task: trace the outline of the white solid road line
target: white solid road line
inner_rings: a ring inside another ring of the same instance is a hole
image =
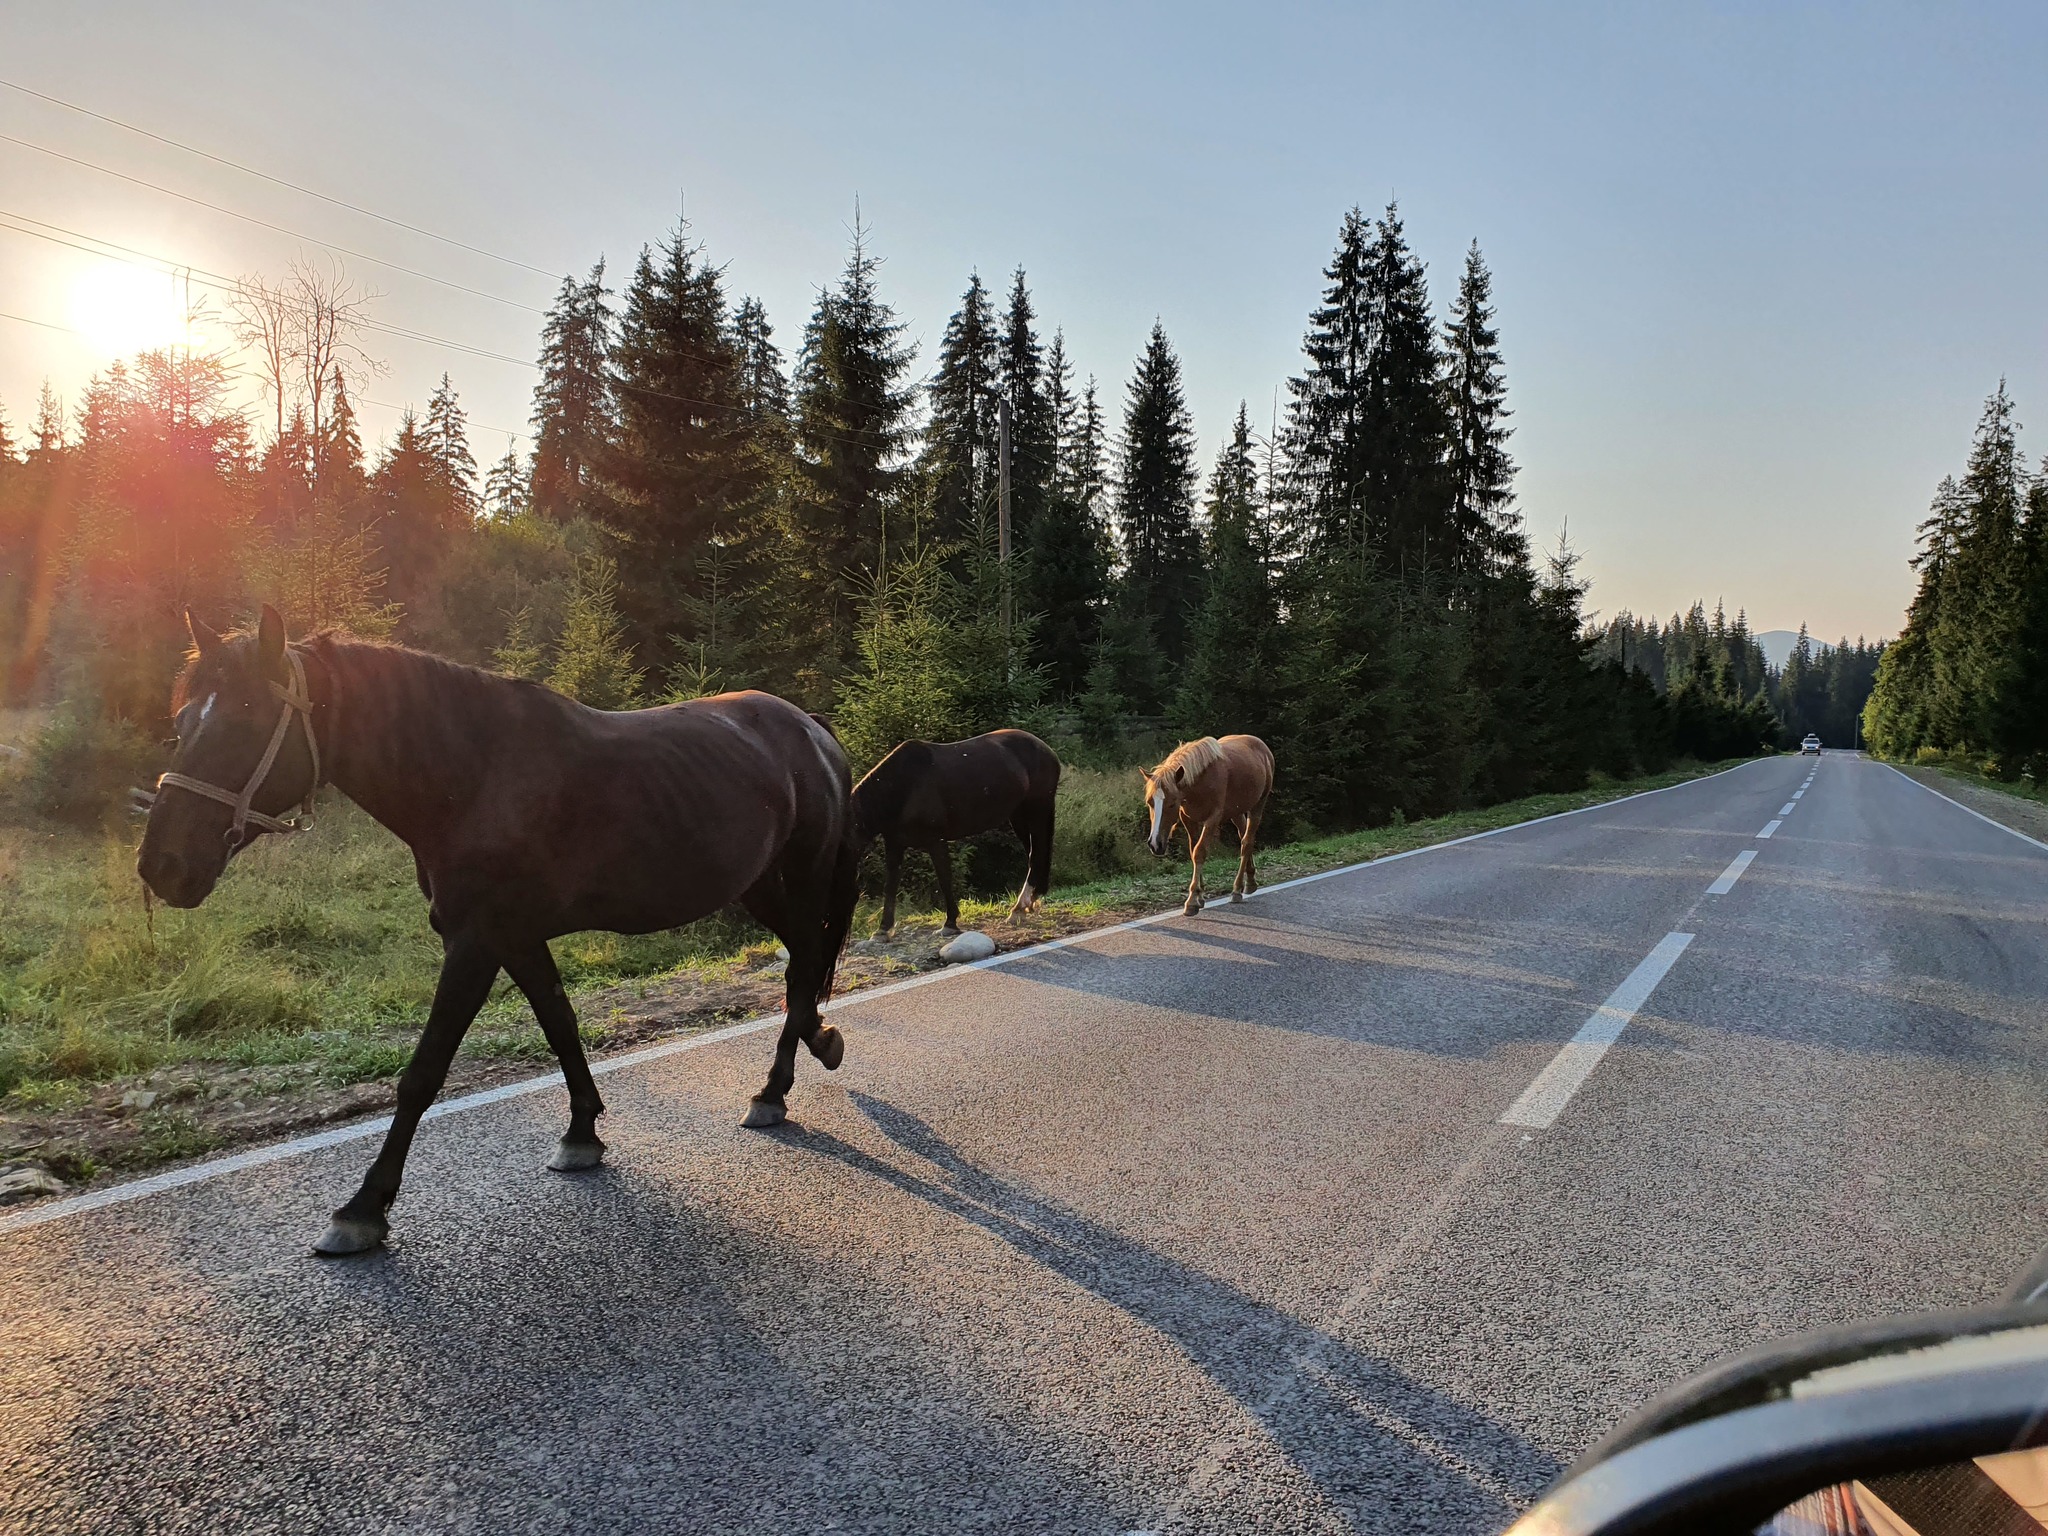
[[[1693,939],[1690,933],[1668,933],[1595,1012],[1501,1117],[1500,1123],[1536,1130],[1549,1128]]]
[[[1737,855],[1721,876],[1709,886],[1707,894],[1722,895],[1729,893],[1748,866],[1757,857],[1757,850],[1745,849]]]
[[[1783,824],[1781,819],[1773,819],[1756,835],[1759,840],[1769,840]]]
[[[2048,853],[2048,843],[2034,838],[1973,809],[1886,763],[1886,767],[1917,787],[1963,811],[1967,814]]]
[[[1796,808],[1796,797],[1794,802],[1788,802],[1783,806],[1778,814],[1780,818],[1787,817],[1793,813]]]
[[[335,1127],[288,1141],[253,1148],[142,1178],[0,1215],[0,1236],[338,1145],[383,1134],[392,1121],[387,1115]],[[1124,922],[1069,935],[831,999],[820,1008],[826,1013],[982,970],[996,968],[1079,944],[1158,924],[1183,915],[1179,907]],[[1766,761],[1760,757],[1702,777],[1492,829],[1262,887],[1251,899],[1449,848],[1687,788]],[[590,1064],[594,1077],[662,1058],[781,1026],[781,1012],[740,1022],[699,1036],[669,1041]],[[421,1118],[436,1119],[562,1086],[561,1075],[556,1072],[437,1102]]]

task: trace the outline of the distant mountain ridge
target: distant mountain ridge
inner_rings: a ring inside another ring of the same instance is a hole
[[[1764,654],[1767,661],[1774,669],[1782,670],[1792,654],[1798,638],[1797,631],[1781,629],[1757,633],[1754,637]],[[1809,642],[1816,657],[1823,651],[1832,648],[1827,644],[1809,636]]]

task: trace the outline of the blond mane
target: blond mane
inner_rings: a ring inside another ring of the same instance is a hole
[[[1212,735],[1178,745],[1153,771],[1149,778],[1155,781],[1165,777],[1177,768],[1184,771],[1184,782],[1191,785],[1211,766],[1222,760],[1224,753],[1219,741]]]

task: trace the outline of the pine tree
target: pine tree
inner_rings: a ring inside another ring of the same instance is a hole
[[[595,469],[612,437],[613,423],[607,362],[614,324],[604,283],[605,264],[601,259],[582,283],[566,277],[542,328],[540,357],[541,381],[535,390],[532,489],[533,505],[544,515],[562,522],[592,512]]]
[[[943,334],[931,383],[922,470],[928,484],[935,539],[948,544],[961,540],[993,492],[997,471],[997,402],[1001,387],[997,331],[987,292],[976,272]]]
[[[645,673],[633,666],[634,653],[625,636],[625,625],[618,608],[617,566],[606,557],[589,557],[579,561],[548,681],[550,687],[595,708],[620,711],[638,706]]]
[[[773,340],[773,330],[761,300],[753,297],[744,298],[734,312],[732,331],[739,358],[739,391],[742,408],[749,421],[758,426],[766,425],[785,436],[789,411],[789,394],[782,353]]]
[[[422,433],[429,451],[437,467],[451,517],[473,522],[479,510],[476,462],[468,443],[466,417],[446,372],[430,399]]]
[[[57,451],[66,445],[65,411],[61,402],[46,378],[41,387],[35,431],[35,450],[46,454]]]
[[[1046,670],[1048,685],[1057,698],[1075,697],[1087,687],[1114,563],[1102,484],[1102,424],[1092,379],[1083,398],[1074,396],[1062,338],[1056,334],[1048,354],[1046,371],[1049,412],[1055,424],[1053,487],[1026,546],[1028,583],[1022,608],[1037,618],[1033,659]]]
[[[1282,711],[1277,683],[1286,653],[1247,409],[1241,402],[1230,439],[1222,449],[1209,483],[1203,600],[1194,617],[1174,713],[1183,731],[1193,735],[1244,732],[1270,737]]]
[[[1377,336],[1368,286],[1372,230],[1356,206],[1342,218],[1336,251],[1324,272],[1326,284],[1321,305],[1312,312],[1302,347],[1308,363],[1303,374],[1288,381],[1288,487],[1295,541],[1307,550],[1362,546],[1366,536],[1362,509],[1367,475],[1366,438],[1368,371]]]
[[[1011,499],[1013,536],[1021,547],[1031,547],[1033,529],[1052,494],[1056,468],[1058,422],[1057,407],[1048,385],[1045,357],[1034,328],[1035,315],[1021,266],[1015,273],[999,345],[999,388],[1011,405]]]
[[[530,606],[521,606],[511,616],[504,641],[491,652],[492,669],[503,675],[520,679],[535,680],[541,676],[545,660],[545,653],[535,632],[535,620]]]
[[[603,457],[601,473],[607,492],[603,521],[622,535],[631,557],[621,599],[637,644],[648,655],[663,643],[681,603],[696,592],[697,563],[711,540],[729,537],[755,504],[768,468],[755,452],[755,427],[749,416],[746,360],[724,297],[721,276],[680,228],[658,250],[643,250],[624,300],[612,359],[617,416],[613,445]]]
[[[1152,634],[1167,663],[1176,665],[1186,653],[1189,613],[1200,597],[1201,551],[1194,519],[1194,430],[1182,387],[1179,362],[1160,323],[1156,322],[1129,386],[1118,474],[1118,519],[1123,542],[1124,567],[1121,597],[1130,612],[1149,621]],[[1146,708],[1156,701],[1137,697],[1133,700]]]
[[[1450,523],[1450,495],[1444,465],[1449,428],[1442,385],[1442,366],[1422,266],[1409,249],[1396,208],[1391,204],[1375,226],[1368,271],[1368,292],[1374,311],[1374,344],[1368,368],[1365,427],[1366,455],[1363,495],[1369,529],[1395,571],[1451,567],[1458,545]]]
[[[492,522],[505,523],[527,510],[530,484],[530,471],[518,452],[516,444],[508,444],[506,454],[491,467],[485,481],[484,510]]]
[[[1921,530],[1920,582],[1899,641],[1885,651],[1865,719],[1872,749],[1889,756],[1907,755],[1922,749],[1985,755],[2001,735],[2001,693],[2012,686],[2010,668],[2027,604],[2022,574],[2027,570],[2027,510],[2033,486],[2018,446],[2013,404],[2003,380],[1985,404],[1961,481],[1944,480]]]
[[[877,279],[880,263],[857,219],[852,251],[837,288],[822,295],[806,330],[796,372],[794,476],[787,511],[784,628],[806,653],[830,671],[854,659],[859,611],[851,573],[879,568],[886,521],[897,513],[901,535],[903,459],[911,434],[912,393],[905,380],[915,352],[901,337],[906,327],[880,295]],[[798,676],[799,691],[822,699],[825,680]]]
[[[372,498],[377,513],[375,525],[392,597],[411,614],[427,606],[435,587],[438,568],[459,534],[472,526],[468,513],[455,498],[437,443],[410,408],[403,413],[397,433],[372,478]]]
[[[334,371],[329,392],[331,401],[317,441],[312,448],[312,480],[315,497],[325,504],[351,511],[361,506],[369,487],[364,452],[356,417],[342,371]]]
[[[1470,248],[1444,337],[1449,423],[1450,532],[1454,551],[1449,568],[1460,574],[1525,565],[1529,554],[1520,516],[1513,507],[1513,478],[1516,467],[1505,446],[1508,438],[1506,388],[1491,299],[1491,278],[1475,241]]]
[[[1448,565],[1457,545],[1450,526],[1450,488],[1444,466],[1450,428],[1423,268],[1409,248],[1394,205],[1370,228],[1357,208],[1346,215],[1327,278],[1329,284],[1304,341],[1309,370],[1290,382],[1290,487],[1300,536],[1309,548],[1343,547],[1373,551],[1391,573]]]

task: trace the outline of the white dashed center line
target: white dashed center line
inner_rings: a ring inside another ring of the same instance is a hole
[[[1667,934],[1594,1013],[1502,1116],[1500,1123],[1538,1130],[1549,1128],[1692,940],[1692,934],[1675,932]]]
[[[1773,819],[1765,825],[1757,835],[1758,840],[1768,840],[1783,824],[1781,819]]]
[[[1795,802],[1788,802],[1783,806],[1778,814],[1780,818],[1786,817],[1793,813],[1796,807]]]
[[[1721,876],[1709,886],[1707,894],[1716,895],[1728,894],[1757,854],[1757,850],[1745,849],[1737,855]]]

